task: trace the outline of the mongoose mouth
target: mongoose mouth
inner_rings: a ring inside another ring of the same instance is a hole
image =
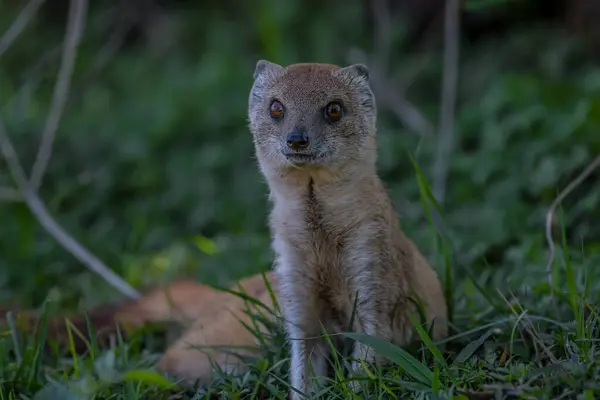
[[[306,164],[311,163],[317,160],[317,156],[313,154],[297,153],[284,153],[284,155],[288,161],[289,161],[295,164]]]

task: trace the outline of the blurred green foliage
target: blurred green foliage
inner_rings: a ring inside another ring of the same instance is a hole
[[[372,33],[357,2],[327,7],[314,1],[240,3],[221,5],[189,5],[161,14],[148,38],[126,45],[97,68],[115,28],[106,23],[111,11],[105,2],[93,2],[77,62],[71,97],[59,128],[53,157],[40,194],[53,214],[64,227],[124,278],[140,288],[184,275],[226,286],[231,280],[272,266],[267,227],[267,188],[258,171],[245,116],[254,63],[261,57],[283,64],[312,61],[348,64],[347,53],[354,48],[372,51]],[[501,286],[511,284],[507,270],[519,268],[532,273],[515,283],[524,287],[542,280],[547,253],[544,238],[544,214],[554,198],[600,150],[600,70],[589,61],[577,42],[546,26],[462,46],[457,121],[458,140],[451,162],[445,211],[446,223],[455,251],[455,273],[462,274],[466,265],[482,280]],[[44,232],[23,204],[4,202],[0,204],[0,302],[16,301],[26,306],[39,304],[48,294],[65,307],[96,304],[116,295]],[[28,171],[34,161],[59,62],[59,48],[64,32],[64,15],[37,19],[0,60],[0,112]],[[399,210],[402,225],[428,256],[434,257],[431,240],[408,152],[412,153],[429,179],[437,139],[410,133],[384,104],[380,104],[379,135],[380,171]],[[389,77],[399,87],[407,86],[406,96],[435,124],[438,115],[442,67],[440,51],[432,51],[424,69],[410,83],[405,81],[424,54],[390,51]],[[564,202],[568,241],[583,252],[587,263],[600,248],[599,205],[600,189],[595,174]],[[20,7],[0,2],[0,31],[5,31]],[[398,48],[404,36],[401,27],[392,28],[392,49]],[[4,163],[0,161],[0,184],[12,185]]]

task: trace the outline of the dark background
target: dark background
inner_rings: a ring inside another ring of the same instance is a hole
[[[84,37],[77,57],[70,98],[58,131],[53,155],[40,195],[56,219],[75,237],[131,284],[140,289],[184,276],[219,285],[272,266],[267,227],[267,189],[257,168],[246,118],[247,98],[256,61],[262,57],[277,63],[316,62],[343,64],[366,62],[378,83],[380,171],[400,214],[402,226],[441,271],[439,250],[435,249],[409,154],[416,160],[430,183],[440,137],[438,132],[443,64],[443,2],[435,0],[369,1],[241,1],[125,0],[91,2]],[[465,1],[461,13],[460,59],[454,147],[451,151],[444,205],[446,232],[453,246],[453,272],[459,277],[469,270],[485,287],[543,287],[547,252],[544,236],[544,214],[555,197],[600,151],[600,70],[597,65],[600,36],[600,4],[596,1],[522,1]],[[39,305],[48,295],[66,309],[97,304],[121,296],[82,265],[41,228],[23,203],[0,201],[0,304]],[[49,1],[10,50],[0,58],[0,114],[28,172],[34,162],[60,59],[68,1]],[[564,201],[564,227],[578,265],[597,263],[600,246],[600,187],[596,172]],[[407,107],[401,99],[407,99],[434,127],[427,134],[398,117]],[[0,1],[0,31],[5,32],[25,2],[15,0]],[[13,185],[3,160],[0,161],[0,185]]]

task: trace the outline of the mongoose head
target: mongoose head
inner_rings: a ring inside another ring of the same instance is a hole
[[[376,118],[376,102],[369,83],[369,72],[367,66],[356,64],[342,68],[327,64],[295,64],[284,67],[261,59],[255,66],[254,83],[249,96],[249,123],[262,172],[279,172],[291,168],[309,169],[324,168],[343,171],[349,166],[374,165],[376,156],[375,144]]]

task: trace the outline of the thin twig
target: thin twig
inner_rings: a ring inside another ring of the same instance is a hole
[[[9,171],[16,183],[21,192],[30,187],[29,186],[25,172],[20,162],[17,154],[8,136],[3,120],[0,118],[0,150],[6,161]]]
[[[44,204],[28,181],[17,154],[9,138],[2,120],[0,118],[0,149],[8,165],[10,172],[31,212],[35,215],[42,227],[64,247],[68,251],[91,270],[96,273],[111,285],[125,295],[131,298],[136,299],[142,295],[118,276],[64,230],[52,217],[49,213]]]
[[[36,63],[20,74],[22,78],[23,83],[17,91],[3,106],[2,111],[10,113],[13,115],[19,115],[19,117],[23,114],[23,110],[9,110],[9,107],[15,107],[15,104],[20,105],[27,102],[27,96],[29,96],[36,91],[42,81],[41,71],[47,67],[48,63],[56,57],[60,55],[60,45],[43,53]]]
[[[392,23],[387,0],[373,0],[373,13],[375,21],[373,47],[374,51],[372,63],[375,63],[382,74],[387,74],[387,67],[389,62],[390,44],[392,37]]]
[[[381,103],[392,111],[398,120],[402,121],[412,132],[425,136],[429,136],[433,131],[433,126],[417,108],[405,98],[399,90],[394,89],[394,86],[387,80],[377,64],[363,52],[357,49],[354,49],[348,54],[347,59],[349,63],[363,63],[368,65],[371,72],[371,79],[373,84],[374,90],[378,95]]]
[[[42,141],[33,170],[32,182],[28,181],[27,176],[7,133],[3,122],[0,117],[0,151],[6,160],[10,172],[17,185],[23,199],[44,229],[60,243],[71,254],[115,288],[128,297],[136,299],[141,296],[137,291],[111,270],[66,232],[51,216],[37,192],[52,152],[53,139],[68,97],[69,87],[78,45],[82,36],[87,10],[87,0],[70,0],[68,23],[63,46],[61,65],[54,91],[51,107],[43,130]],[[9,36],[9,40],[2,39],[2,43],[11,44],[21,32],[23,28],[15,29],[11,26],[12,32]],[[29,19],[35,13],[30,10]],[[6,193],[14,194],[10,189]]]
[[[107,65],[108,65],[124,44],[126,36],[129,31],[130,27],[124,23],[118,25],[110,36],[106,44],[99,49],[91,63],[90,68],[85,73],[82,79],[83,83],[89,81]]]
[[[67,99],[78,46],[82,37],[85,24],[85,20],[88,4],[87,0],[70,0],[69,13],[62,54],[61,66],[58,75],[57,81],[54,88],[51,106],[42,133],[41,142],[36,159],[32,169],[31,180],[31,185],[33,189],[37,191],[41,183],[50,159],[55,136]]]
[[[497,287],[496,290],[500,296],[505,302],[514,315],[517,316],[516,324],[517,326],[522,319],[524,329],[528,332],[534,341],[537,341],[542,350],[544,351],[552,363],[556,363],[557,359],[539,337],[532,328],[533,326],[529,317],[527,317],[527,311],[525,311],[515,296],[513,296],[520,308],[523,312],[521,314],[517,313],[517,312],[511,303]]]
[[[445,202],[446,187],[450,158],[454,146],[455,134],[454,119],[457,95],[460,33],[460,0],[446,0],[444,28],[444,67],[441,97],[441,104],[437,151],[433,168],[433,193],[440,206]]]
[[[574,180],[569,183],[565,189],[561,192],[559,194],[550,206],[547,212],[546,217],[545,231],[546,239],[550,254],[546,267],[547,277],[553,299],[554,297],[554,286],[552,276],[552,265],[555,259],[555,247],[552,232],[552,224],[556,209],[569,194],[578,186],[595,170],[600,167],[600,155],[595,158],[592,161]]]
[[[427,135],[433,131],[432,126],[415,107],[402,96],[399,91],[392,88],[385,77],[388,76],[392,35],[392,19],[389,10],[389,2],[386,0],[373,0],[373,12],[375,20],[374,42],[373,43],[374,52],[370,62],[371,67],[374,71],[375,81],[375,85],[380,93],[383,93],[386,103],[396,115],[398,119],[402,120],[413,130],[423,135]],[[402,93],[405,93],[407,87],[416,77],[407,77]]]
[[[352,49],[347,56],[349,63],[363,63],[368,65],[371,72],[371,79],[374,91],[378,94],[380,103],[392,111],[398,119],[404,123],[411,131],[424,136],[430,135],[433,131],[432,125],[415,106],[410,103],[403,95],[404,91],[395,90],[386,77],[389,62],[392,36],[392,22],[389,10],[389,2],[385,0],[373,0],[372,4],[374,17],[373,54],[369,56],[359,49]]]
[[[0,57],[7,51],[31,20],[45,0],[31,0],[21,11],[13,23],[0,39]]]

